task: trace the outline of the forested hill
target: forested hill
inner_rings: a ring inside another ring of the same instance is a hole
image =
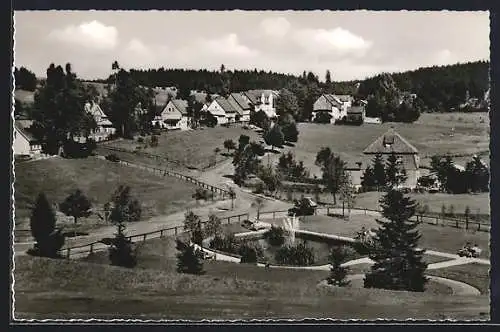
[[[390,75],[396,86],[401,91],[407,91],[416,94],[422,100],[429,110],[438,111],[453,108],[464,102],[468,90],[470,98],[477,98],[482,99],[486,91],[489,87],[489,62],[483,61],[476,62],[443,66],[434,66],[401,73],[395,73]],[[387,78],[387,74],[381,74],[362,81],[358,93],[362,98],[372,94],[383,93],[383,83]]]

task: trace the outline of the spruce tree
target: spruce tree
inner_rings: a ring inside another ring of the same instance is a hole
[[[109,257],[112,265],[117,266],[132,268],[137,265],[137,256],[134,250],[133,245],[130,239],[126,237],[124,232],[126,227],[123,221],[116,223],[117,231],[109,249]]]
[[[385,171],[386,186],[389,188],[397,188],[407,180],[406,171],[403,166],[398,160],[397,156],[393,152],[387,160]]]
[[[179,252],[177,255],[177,272],[182,273],[193,274],[200,275],[206,273],[203,269],[203,262],[200,253],[196,250],[194,245],[188,245],[177,239],[177,244],[176,248]]]
[[[416,228],[419,223],[409,220],[415,215],[417,203],[397,190],[391,188],[381,200],[382,214],[385,220],[377,220],[380,226],[376,233],[376,246],[370,252],[370,258],[375,261],[370,272],[366,274],[364,284],[365,288],[379,288],[396,290],[419,291],[424,291],[427,279],[424,275],[427,265],[423,260],[423,250],[417,248],[420,235]]]
[[[346,261],[347,255],[346,249],[340,246],[335,246],[331,251],[329,257],[329,262],[331,265],[330,275],[327,279],[328,284],[342,287],[350,285],[350,281],[346,278],[349,270],[350,269],[341,265]]]
[[[386,174],[382,156],[381,154],[377,153],[373,161],[373,180],[374,184],[377,188],[377,191],[380,191],[380,188],[382,188],[386,186]]]
[[[38,196],[31,214],[30,223],[31,232],[36,242],[33,249],[29,250],[28,253],[39,256],[56,258],[54,257],[60,257],[58,252],[64,244],[64,235],[56,227],[56,217],[54,212],[44,193],[40,193]]]

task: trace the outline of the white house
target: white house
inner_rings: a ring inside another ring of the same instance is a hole
[[[207,111],[217,118],[217,124],[222,125],[222,124],[233,123],[236,121],[237,111],[233,107],[228,101],[228,100],[222,97],[218,97],[212,101],[208,107]]]
[[[171,99],[163,109],[160,115],[156,116],[153,121],[153,125],[159,124],[161,128],[172,130],[188,130],[190,125],[190,120],[188,116],[187,109],[188,105],[187,101],[179,99]]]
[[[313,105],[313,109],[311,121],[315,121],[320,112],[326,112],[330,117],[330,123],[334,123],[338,120],[341,120],[347,117],[348,109],[352,107],[353,100],[352,96],[346,95],[323,94],[317,99]]]
[[[15,121],[14,126],[14,139],[13,141],[14,155],[29,155],[31,156],[40,154],[42,149],[41,143],[36,140],[29,132],[28,128],[25,127],[21,121]]]
[[[87,102],[84,106],[85,111],[93,116],[97,124],[97,128],[90,133],[89,137],[97,141],[102,141],[107,139],[110,135],[115,133],[116,129],[101,108],[98,103],[93,101],[91,102]]]
[[[249,90],[240,94],[246,102],[252,104],[254,107],[255,112],[264,111],[269,118],[274,118],[277,116],[276,111],[276,101],[279,95],[278,91],[270,90]]]

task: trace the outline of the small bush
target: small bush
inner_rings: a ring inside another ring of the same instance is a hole
[[[247,243],[242,243],[240,246],[238,253],[241,257],[241,263],[257,263],[259,257],[262,257],[262,249],[253,245],[251,245]]]
[[[113,154],[110,154],[106,156],[105,159],[109,161],[115,162],[119,162],[120,160],[120,159],[117,155]]]
[[[235,234],[228,234],[223,237],[219,236],[215,236],[213,240],[210,241],[209,246],[211,248],[217,250],[235,254],[239,254],[239,249],[241,242],[233,235]]]
[[[198,200],[207,200],[211,197],[210,193],[207,189],[201,188],[196,188],[195,193],[191,196],[195,199]]]
[[[285,236],[284,231],[282,227],[277,227],[273,225],[272,225],[270,230],[268,231],[264,234],[264,238],[270,245],[275,246],[280,246],[284,244],[285,242]]]
[[[262,194],[264,191],[265,187],[264,183],[260,182],[258,182],[255,186],[254,191],[252,191],[256,194]]]
[[[275,259],[279,264],[287,265],[300,266],[306,266],[314,264],[315,260],[314,252],[313,248],[307,246],[305,242],[292,246],[285,246],[281,248],[276,252]]]
[[[158,136],[156,135],[152,135],[151,138],[150,146],[153,147],[157,147],[159,143]]]
[[[144,138],[142,137],[138,137],[137,142],[140,143],[144,143]]]
[[[197,251],[193,245],[188,245],[177,239],[177,244],[176,249],[181,252],[177,256],[178,261],[177,264],[177,270],[179,273],[183,273],[199,275],[204,274],[203,265],[202,254],[198,249]]]
[[[347,275],[349,268],[341,266],[346,260],[349,255],[348,251],[345,247],[339,246],[335,246],[331,251],[329,257],[329,262],[332,266],[330,271],[330,275],[327,280],[328,284],[341,287],[348,286],[350,282],[347,279]]]

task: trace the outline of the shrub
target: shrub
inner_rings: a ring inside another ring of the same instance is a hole
[[[188,245],[177,239],[177,244],[176,249],[181,252],[177,256],[177,270],[179,273],[183,273],[199,275],[206,273],[203,269],[202,253],[198,250],[195,249],[194,245]]]
[[[144,143],[144,138],[142,137],[138,137],[137,142],[140,143]]]
[[[159,143],[158,142],[158,136],[156,135],[152,135],[151,138],[150,146],[153,147],[157,147]]]
[[[114,162],[119,162],[120,160],[120,158],[115,154],[108,154],[105,158],[106,160]]]
[[[192,196],[194,199],[199,200],[207,200],[210,198],[210,194],[208,190],[203,188],[196,188],[195,192]]]
[[[276,252],[275,259],[279,264],[287,265],[302,266],[312,265],[315,261],[314,251],[310,246],[309,248],[305,242],[292,246],[286,246],[282,247]]]
[[[349,268],[341,266],[346,260],[348,256],[348,252],[345,247],[340,246],[332,247],[329,257],[329,262],[332,266],[331,268],[329,277],[327,279],[328,284],[341,287],[349,285],[350,282],[346,279]]]
[[[228,234],[223,237],[219,236],[220,235],[215,236],[213,240],[210,241],[209,246],[209,247],[213,249],[230,253],[237,254],[239,253],[239,247],[241,242],[233,235],[235,234]]]
[[[285,241],[285,237],[284,230],[282,227],[277,227],[273,225],[272,225],[270,229],[264,234],[264,238],[270,245],[275,246],[279,246],[283,245]]]
[[[241,263],[257,263],[258,258],[263,256],[262,255],[262,251],[259,246],[259,248],[253,245],[251,245],[247,243],[242,243],[239,248],[238,253],[241,257]]]
[[[260,182],[258,182],[255,186],[254,191],[252,191],[256,194],[262,194],[264,191],[265,187],[264,183]]]
[[[122,223],[117,223],[117,229],[118,231],[114,238],[111,242],[111,246],[109,249],[109,257],[112,265],[124,267],[131,268],[135,267],[137,263],[137,257],[136,252],[133,247],[131,240],[125,237],[124,233],[125,225]]]

